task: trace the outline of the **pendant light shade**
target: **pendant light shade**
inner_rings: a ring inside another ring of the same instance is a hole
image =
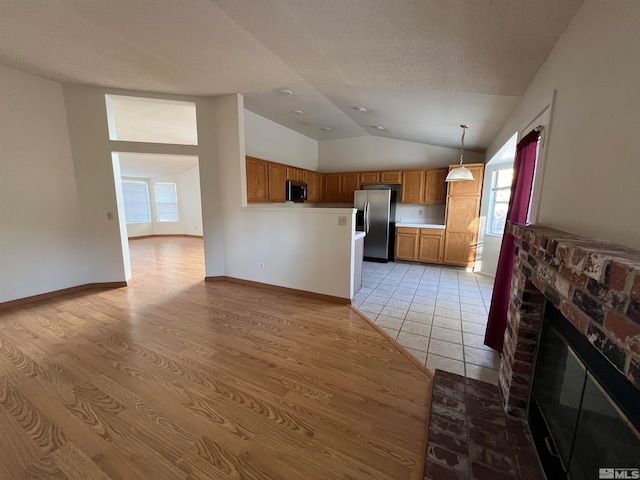
[[[473,176],[470,170],[463,166],[463,157],[464,139],[466,131],[468,127],[467,125],[459,125],[463,129],[461,141],[460,160],[459,166],[451,170],[448,174],[445,179],[446,182],[457,181],[470,181],[474,180]]]

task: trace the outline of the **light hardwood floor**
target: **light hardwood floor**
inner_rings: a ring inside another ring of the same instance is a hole
[[[130,241],[134,277],[127,288],[83,292],[0,311],[0,480],[18,480],[23,478],[116,479],[421,479],[431,394],[431,376],[420,369],[350,307],[226,282],[204,283],[202,240],[190,238],[156,238]]]

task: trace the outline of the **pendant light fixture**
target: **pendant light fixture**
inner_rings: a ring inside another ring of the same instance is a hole
[[[469,127],[466,125],[459,125],[463,129],[461,141],[460,160],[459,166],[451,170],[448,174],[445,179],[446,182],[459,181],[470,181],[474,180],[473,176],[470,170],[463,166],[463,157],[464,141],[466,130]]]

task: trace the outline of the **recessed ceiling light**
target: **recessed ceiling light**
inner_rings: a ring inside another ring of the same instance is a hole
[[[361,112],[365,112],[368,110],[364,107],[360,106],[353,106],[352,108],[357,111]]]
[[[377,125],[372,125],[371,127],[378,130],[385,130],[385,127]]]
[[[304,112],[300,110],[293,110],[291,113],[295,115],[303,115]]]
[[[287,89],[282,89],[278,91],[278,94],[283,95],[291,95],[293,92],[291,90]]]
[[[321,130],[324,131],[330,131],[331,129],[331,127],[325,126],[326,127],[321,127]]]

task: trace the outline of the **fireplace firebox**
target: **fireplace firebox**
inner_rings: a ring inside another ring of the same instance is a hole
[[[548,478],[577,480],[598,478],[600,468],[627,467],[640,468],[640,392],[583,336],[571,324],[556,307],[547,302],[538,347],[538,351],[529,407],[529,425],[542,463]]]

